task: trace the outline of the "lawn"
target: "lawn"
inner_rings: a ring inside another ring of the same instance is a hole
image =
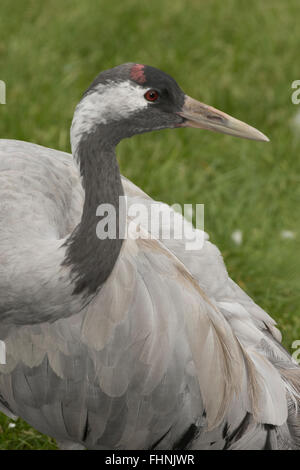
[[[292,81],[300,79],[299,62],[300,30],[299,26],[300,0],[249,1],[245,0],[152,0],[148,2],[133,0],[111,1],[97,0],[49,0],[45,2],[34,0],[1,0],[0,15],[0,79],[7,83],[7,105],[0,105],[0,137],[34,142],[69,152],[69,128],[74,108],[84,90],[100,71],[128,61],[144,63],[158,67],[171,74],[188,94],[220,109],[258,128],[272,139],[269,144],[241,140],[199,130],[185,129],[148,134],[121,142],[118,152],[122,173],[139,185],[154,198],[170,203],[205,203],[205,228],[222,252],[230,275],[254,300],[277,320],[283,334],[284,345],[291,350],[292,342],[300,337],[300,125],[297,129],[292,123],[300,107],[291,103]],[[52,440],[37,433],[19,419],[14,428],[9,426],[10,420],[0,415],[0,449],[51,449],[56,447]],[[231,234],[238,230],[242,232],[242,244],[235,244]],[[288,231],[288,238],[284,237],[283,231]]]

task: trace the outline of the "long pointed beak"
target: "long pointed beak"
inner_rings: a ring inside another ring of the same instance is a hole
[[[256,129],[232,117],[225,113],[198,101],[186,95],[185,101],[181,111],[177,113],[185,119],[181,127],[188,127],[201,128],[232,135],[233,136],[259,141],[269,141],[268,137]]]

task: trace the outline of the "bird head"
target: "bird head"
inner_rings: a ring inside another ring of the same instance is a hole
[[[168,128],[191,127],[206,129],[248,139],[263,141],[269,140],[264,134],[252,127],[214,108],[192,98],[185,94],[174,79],[167,74],[153,67],[141,64],[127,63],[100,73],[85,93],[75,112],[71,132],[72,149],[85,134],[100,132],[101,137],[116,145],[121,139],[138,134]]]

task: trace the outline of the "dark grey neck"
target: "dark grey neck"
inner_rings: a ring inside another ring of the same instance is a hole
[[[121,249],[122,241],[119,237],[119,197],[124,194],[118,165],[113,144],[103,140],[101,133],[99,131],[82,138],[78,146],[76,156],[79,161],[83,184],[85,191],[85,199],[82,218],[80,223],[76,228],[67,242],[67,256],[64,263],[71,266],[75,284],[74,294],[82,293],[93,294],[106,280],[112,271]],[[115,209],[116,217],[116,238],[112,239],[108,238],[99,239],[96,232],[97,225],[101,219],[96,214],[98,206],[103,203],[112,205]]]

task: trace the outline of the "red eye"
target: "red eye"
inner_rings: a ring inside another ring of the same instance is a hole
[[[146,92],[144,96],[146,100],[151,101],[151,102],[155,101],[159,98],[159,94],[156,90],[152,89]]]

